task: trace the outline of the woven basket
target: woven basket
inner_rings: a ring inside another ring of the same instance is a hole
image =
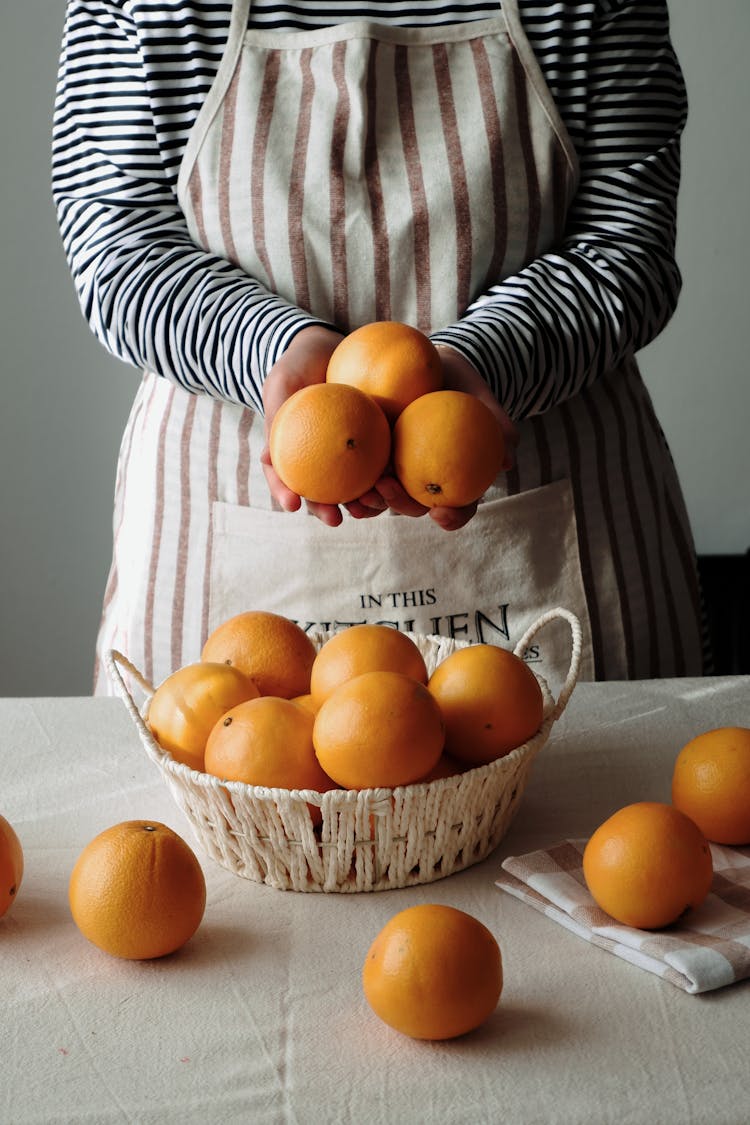
[[[582,641],[579,620],[565,609],[555,609],[541,616],[519,641],[514,652],[522,654],[538,631],[551,620],[562,617],[569,623],[572,635],[571,663],[556,701],[543,678],[538,677],[544,698],[544,719],[536,736],[501,759],[452,777],[390,789],[335,790],[325,793],[253,786],[238,782],[225,782],[177,762],[157,744],[146,723],[148,704],[154,689],[124,655],[112,649],[107,656],[108,670],[132,717],[147,755],[158,766],[175,800],[188,818],[200,847],[212,859],[235,874],[279,889],[300,891],[357,892],[399,888],[436,881],[479,862],[495,848],[506,833],[519,806],[534,758],[546,743],[552,727],[566,706],[577,679]],[[440,637],[410,634],[425,658],[429,674],[451,652],[468,644]],[[140,710],[123,678],[123,670],[136,682],[146,699]],[[314,827],[307,802],[322,809],[322,825]],[[312,636],[318,649],[331,634]]]

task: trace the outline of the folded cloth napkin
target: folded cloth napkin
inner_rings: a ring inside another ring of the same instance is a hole
[[[579,936],[693,994],[719,988],[750,977],[750,850],[711,845],[714,873],[711,891],[701,906],[686,913],[673,926],[657,931],[640,930],[617,923],[596,905],[585,884],[581,863],[586,840],[566,840],[548,849],[504,859],[497,886],[525,902]]]

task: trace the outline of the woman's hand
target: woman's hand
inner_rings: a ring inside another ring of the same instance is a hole
[[[288,349],[270,371],[263,388],[266,444],[261,454],[261,461],[271,495],[284,511],[298,511],[303,499],[287,487],[276,474],[271,461],[268,442],[273,417],[285,400],[304,386],[324,382],[329,358],[343,336],[322,326],[311,326],[300,331],[293,339]],[[459,508],[439,507],[427,508],[411,498],[394,475],[385,473],[365,495],[343,507],[356,519],[371,518],[388,509],[397,514],[413,517],[428,515],[445,531],[457,530],[465,526],[477,511],[478,502]],[[442,361],[445,388],[473,394],[488,405],[500,422],[506,441],[506,455],[502,470],[506,471],[514,465],[514,451],[518,443],[517,429],[505,411],[500,407],[485,382],[470,362],[452,348],[441,345],[439,349]],[[309,512],[328,526],[337,527],[343,519],[339,506],[305,500]]]
[[[485,381],[470,362],[462,355],[447,345],[437,345],[443,365],[444,388],[469,393],[482,400],[492,411],[499,421],[505,440],[505,457],[502,467],[502,471],[508,472],[515,465],[515,450],[518,446],[519,436],[517,428],[509,416],[496,400]]]
[[[271,496],[286,512],[298,511],[303,499],[283,483],[273,468],[268,445],[271,424],[276,413],[286,399],[304,386],[325,381],[326,371],[331,354],[342,338],[341,334],[322,326],[311,326],[298,332],[284,354],[271,369],[263,387],[265,445],[260,458]],[[339,506],[306,501],[308,511],[330,527],[338,526],[343,518]],[[371,502],[355,501],[344,506],[356,518],[366,518],[377,515],[388,506],[380,496],[371,496]]]
[[[264,383],[262,391],[264,414],[265,445],[260,458],[271,496],[284,510],[290,512],[297,511],[301,505],[301,497],[286,486],[274,470],[270,456],[269,441],[270,431],[274,416],[284,402],[297,391],[308,385],[324,382],[329,358],[343,336],[322,326],[310,326],[297,333],[283,355],[272,367]],[[335,526],[341,521],[340,513],[335,506],[313,504],[308,501],[308,508],[325,523]]]
[[[457,390],[472,394],[481,399],[492,411],[499,420],[505,438],[506,452],[502,469],[507,472],[515,463],[514,451],[518,443],[518,431],[508,415],[497,402],[486,383],[470,362],[452,348],[440,344],[438,349],[443,363],[443,377],[445,389]],[[378,481],[371,492],[361,498],[361,503],[374,506],[378,499],[393,511],[406,516],[421,516],[428,514],[443,530],[450,531],[464,527],[477,512],[478,502],[459,508],[441,507],[426,508],[412,499],[394,476],[386,475]]]

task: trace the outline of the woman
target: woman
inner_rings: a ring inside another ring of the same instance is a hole
[[[152,681],[197,656],[209,628],[234,612],[254,606],[283,612],[309,628],[339,628],[362,620],[512,646],[540,612],[562,603],[582,619],[585,678],[699,674],[702,662],[694,549],[674,467],[633,357],[668,322],[679,292],[673,231],[686,98],[663,3],[633,0],[538,4],[520,0],[497,3],[272,3],[268,0],[170,4],[69,0],[55,119],[54,191],[64,243],[84,312],[104,346],[145,372],[122,443],[116,490],[113,559],[97,648],[122,648]],[[389,477],[344,512],[302,502],[279,482],[265,450],[263,424],[298,385],[322,379],[333,347],[353,327],[380,318],[416,324],[441,348],[447,383],[492,399],[516,457],[475,509],[423,513]],[[563,670],[569,638],[551,634],[526,653],[548,674]],[[110,691],[99,663],[95,690]]]

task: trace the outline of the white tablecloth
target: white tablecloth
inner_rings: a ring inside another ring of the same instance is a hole
[[[750,1119],[750,985],[746,982],[695,997],[581,940],[494,886],[501,858],[588,833],[616,807],[643,798],[668,800],[673,757],[690,736],[716,725],[750,725],[750,676],[722,679],[579,686],[536,763],[516,823],[492,857],[463,874],[416,889],[361,895],[295,894],[244,881],[202,857],[209,895],[204,922],[190,943],[171,958],[135,964],[110,958],[86,942],[72,923],[67,904],[68,875],[81,848],[101,829],[127,818],[159,818],[195,842],[154,766],[147,760],[123,704],[115,699],[0,700],[0,810],[14,825],[24,845],[26,872],[17,901],[0,923],[0,1028],[2,1036],[0,1122],[274,1123],[507,1123],[745,1125]],[[361,965],[373,935],[395,911],[422,900],[448,903],[472,912],[494,931],[503,951],[506,983],[498,1011],[481,1029],[462,1039],[440,1044],[412,1042],[383,1025],[367,1008],[360,986]]]

